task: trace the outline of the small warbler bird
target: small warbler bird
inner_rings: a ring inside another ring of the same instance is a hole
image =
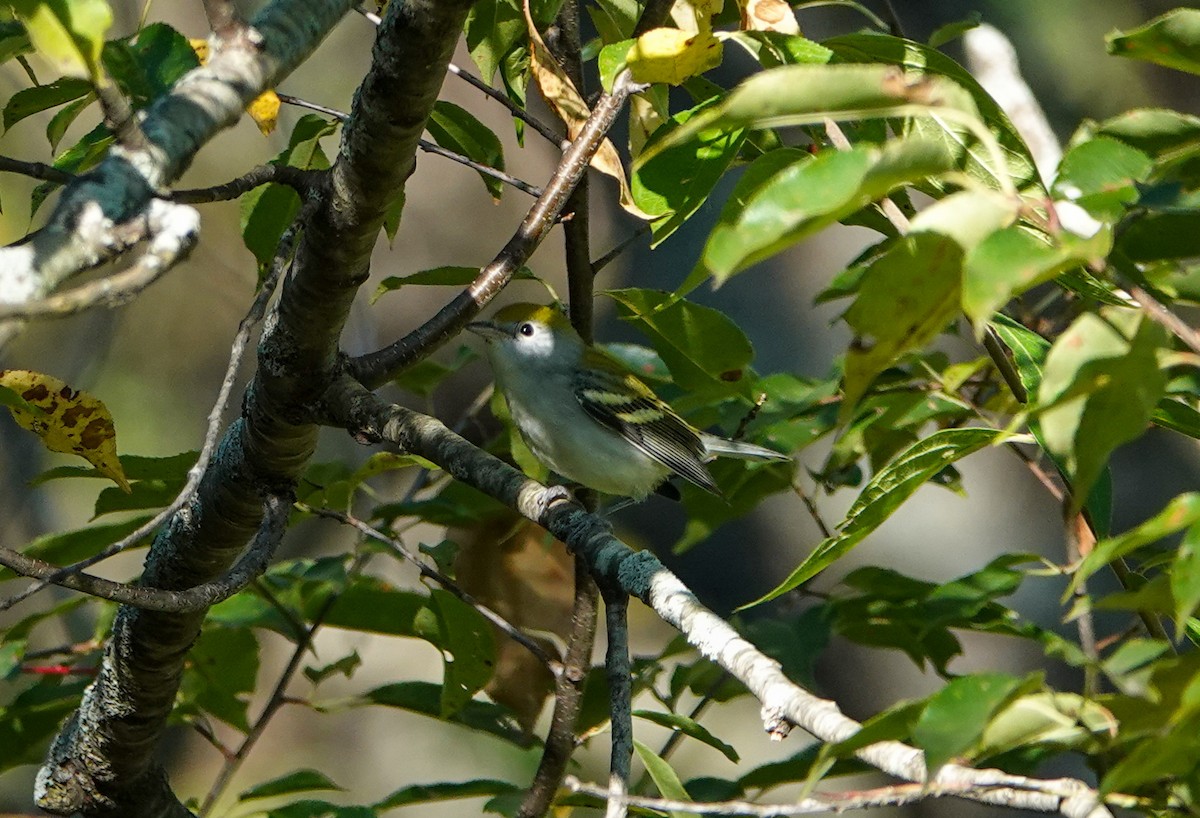
[[[642,500],[674,473],[715,495],[721,493],[704,464],[720,455],[757,460],[790,460],[787,455],[756,445],[727,439],[694,429],[617,360],[584,342],[561,312],[548,306],[516,304],[500,309],[491,320],[469,323],[466,328],[484,338],[495,378],[521,436],[539,461],[569,480],[601,492]]]

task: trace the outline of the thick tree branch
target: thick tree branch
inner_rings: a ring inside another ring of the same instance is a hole
[[[179,176],[203,144],[239,119],[245,106],[264,89],[277,84],[312,52],[338,20],[353,7],[353,0],[274,0],[255,17],[250,27],[235,29],[230,36],[214,36],[211,58],[206,65],[190,72],[149,108],[140,126],[146,140],[143,148],[114,147],[97,168],[67,185],[46,225],[22,245],[0,249],[0,302],[19,303],[46,296],[69,277],[114,257],[128,246],[110,239],[116,230],[142,213],[158,190]]]
[[[825,742],[841,742],[858,733],[862,725],[842,714],[834,702],[818,698],[787,678],[776,661],[766,656],[700,603],[695,596],[648,551],[635,552],[614,536],[607,521],[567,501],[450,431],[436,419],[384,402],[348,378],[335,385],[322,402],[328,421],[348,429],[357,439],[384,441],[431,460],[452,476],[493,497],[540,524],[586,560],[598,583],[638,597],[687,638],[688,642],[744,684],[761,701],[764,727],[771,735],[779,735],[791,725],[799,726]],[[1071,818],[1101,818],[1110,814],[1094,789],[1075,779],[1039,780],[991,769],[979,770],[956,764],[946,764],[931,778],[921,751],[893,740],[862,747],[855,755],[875,767],[902,780],[969,792],[972,800],[1044,812],[1055,812]]]
[[[259,348],[259,369],[243,403],[242,416],[231,425],[194,499],[176,514],[151,547],[143,577],[146,585],[168,589],[188,588],[221,575],[240,551],[262,518],[257,498],[262,491],[287,491],[294,485],[315,449],[317,429],[297,410],[323,391],[323,380],[337,363],[337,342],[356,288],[365,280],[369,258],[388,206],[410,171],[419,139],[466,15],[466,1],[391,3],[374,49],[372,67],[356,97],[352,121],[343,132],[343,144],[326,189],[313,198],[315,213],[307,220],[293,266]],[[148,803],[144,795],[149,784],[165,780],[155,753],[173,704],[187,651],[198,634],[203,614],[168,614],[123,607],[117,614],[104,663],[77,713],[56,741],[38,777],[38,805],[57,813],[138,816],[162,814],[160,802]],[[269,79],[293,63],[281,61],[278,53],[299,59],[350,3],[276,1],[253,22],[256,28],[280,15],[286,18],[264,33],[269,60],[241,58],[252,79]],[[141,178],[167,179],[212,129],[173,134],[191,145],[193,150],[165,151],[177,160],[161,163]],[[184,117],[200,104],[183,96],[176,102],[151,109],[165,115],[182,106]],[[265,83],[257,81],[235,87],[253,97]],[[152,142],[162,143],[161,128],[145,127]],[[225,110],[244,101],[225,90]],[[282,53],[271,46],[279,37],[293,40]],[[220,48],[207,67],[223,63]],[[196,90],[197,81],[184,81],[183,88]]]

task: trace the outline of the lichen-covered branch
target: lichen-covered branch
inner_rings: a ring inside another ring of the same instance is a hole
[[[249,26],[230,29],[225,36],[215,35],[208,64],[186,74],[169,93],[152,104],[140,124],[143,137],[136,148],[117,146],[94,170],[73,180],[64,190],[47,224],[21,245],[0,249],[0,303],[19,303],[46,296],[71,276],[112,258],[126,247],[111,240],[113,231],[141,214],[155,195],[185,170],[199,149],[219,131],[237,122],[245,106],[264,89],[275,85],[311,54],[337,21],[354,6],[353,0],[276,0],[262,9]]]
[[[862,725],[843,714],[834,702],[819,698],[787,678],[778,663],[764,654],[708,609],[648,551],[635,552],[613,535],[607,521],[566,500],[450,431],[436,419],[387,403],[348,378],[335,385],[322,401],[327,421],[349,429],[358,439],[384,441],[431,460],[452,476],[493,497],[540,524],[586,560],[600,587],[617,587],[648,604],[662,619],[680,630],[690,644],[742,682],[761,703],[765,730],[780,737],[792,726],[801,727],[824,742],[842,742],[857,733]],[[973,800],[1042,812],[1059,813],[1068,818],[1103,818],[1110,815],[1096,791],[1077,779],[1038,780],[993,769],[976,769],[956,764],[945,764],[931,779],[921,751],[896,741],[883,741],[861,748],[855,755],[876,768],[905,781],[930,784],[962,793]]]

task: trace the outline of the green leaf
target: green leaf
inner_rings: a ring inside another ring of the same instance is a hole
[[[736,31],[729,34],[728,38],[741,46],[758,60],[764,68],[773,68],[781,65],[800,64],[827,64],[831,59],[834,53],[824,46],[802,36],[786,34],[774,31]]]
[[[1095,126],[1095,133],[1115,138],[1145,153],[1158,157],[1181,150],[1185,151],[1200,139],[1200,117],[1171,110],[1156,108],[1131,109]]]
[[[1135,312],[1106,307],[1100,314],[1084,313],[1054,343],[1047,357],[1038,396],[1040,429],[1049,452],[1058,458],[1073,480],[1073,501],[1076,511],[1101,473],[1112,451],[1118,446],[1143,434],[1166,387],[1166,375],[1158,364],[1159,349],[1168,343],[1165,330]]]
[[[13,94],[5,105],[3,113],[3,124],[6,131],[22,120],[37,113],[72,101],[90,94],[92,89],[91,83],[85,80],[71,77],[63,77],[51,83],[20,90]]]
[[[697,271],[703,269],[720,284],[739,271],[790,246],[818,230],[857,211],[901,185],[951,170],[954,158],[938,144],[924,139],[895,139],[881,149],[865,145],[844,151],[825,150],[815,156],[807,156],[766,178],[758,189],[745,195],[745,205],[735,209],[735,218],[728,220],[725,212],[707,241]]]
[[[634,740],[634,748],[662,797],[666,799],[684,801],[692,800],[674,769],[663,759],[641,742]],[[696,814],[680,811],[675,811],[670,814],[676,818],[682,818]]]
[[[347,678],[351,678],[362,662],[357,650],[350,653],[335,661],[320,667],[306,666],[303,670],[304,675],[316,686],[325,680],[339,673]]]
[[[1163,731],[1138,743],[1131,752],[1110,768],[1100,781],[1100,796],[1113,792],[1128,792],[1143,785],[1171,778],[1189,776],[1195,772],[1195,760],[1200,754],[1200,714],[1193,712],[1186,717],[1174,722],[1169,730]]]
[[[240,197],[239,202],[243,242],[255,257],[261,269],[265,269],[274,258],[280,238],[290,225],[300,207],[300,196],[291,188],[274,182],[254,189]],[[320,139],[334,132],[337,126],[337,121],[329,121],[315,115],[306,115],[297,121],[290,138],[288,147],[271,160],[270,164],[288,165],[304,169],[325,169],[330,165],[320,145]]]
[[[238,801],[244,801],[279,796],[298,792],[344,790],[323,773],[313,769],[300,769],[250,788],[239,794]]]
[[[683,389],[694,392],[725,394],[737,392],[753,358],[753,346],[738,325],[726,315],[712,308],[699,305],[663,291],[629,288],[604,292],[617,303],[620,316],[646,335],[670,371],[675,382]]]
[[[432,589],[431,594],[431,607],[437,616],[443,650],[444,679],[440,714],[443,719],[459,712],[491,678],[495,668],[495,649],[492,627],[478,611],[449,592],[442,589]]]
[[[15,696],[0,709],[0,772],[25,764],[38,764],[44,761],[47,747],[65,719],[78,707],[81,695],[88,684],[87,680],[64,683],[57,679],[43,679]]]
[[[745,130],[739,129],[730,131],[705,131],[654,154],[650,161],[635,163],[630,180],[631,190],[635,204],[654,219],[651,224],[653,238],[652,247],[659,245],[689,219],[708,199],[714,188],[737,156],[745,139]],[[647,146],[648,150],[656,142],[709,106],[705,104],[676,114],[655,133]]]
[[[430,396],[444,379],[458,371],[465,365],[477,359],[478,355],[469,347],[461,346],[457,350],[453,359],[445,365],[428,356],[402,371],[392,382],[401,387],[422,396]]]
[[[936,201],[915,215],[910,224],[910,233],[933,232],[950,237],[965,250],[970,250],[997,231],[1007,227],[1015,221],[1018,215],[1019,203],[995,191],[984,189],[958,191]]]
[[[1075,202],[1097,218],[1114,223],[1124,214],[1126,207],[1140,198],[1136,184],[1145,180],[1154,166],[1151,158],[1141,151],[1113,138],[1098,136],[1071,147],[1063,157],[1053,188],[1054,194]]]
[[[30,38],[23,25],[18,20],[1,20],[0,25],[0,65],[11,59],[31,52],[33,48]]]
[[[1187,620],[1200,606],[1200,525],[1192,525],[1184,535],[1168,573],[1172,595],[1175,605],[1175,618],[1177,632],[1183,632]]]
[[[982,20],[982,15],[977,10],[968,15],[966,19],[942,25],[930,35],[928,42],[930,48],[938,48],[960,37],[968,31],[978,27]]]
[[[1051,280],[1065,270],[1105,256],[1111,248],[1112,237],[1111,228],[1105,227],[1087,239],[1065,231],[1050,237],[1018,224],[997,231],[986,238],[967,254],[963,267],[962,309],[978,328],[993,317],[995,312],[1012,298],[1038,285]]]
[[[259,662],[259,644],[253,633],[248,628],[207,627],[188,653],[188,662],[178,695],[179,703],[176,712],[183,716],[207,713],[244,732],[248,732],[250,728],[247,718],[247,710],[250,694],[254,692]]]
[[[82,137],[79,141],[56,157],[52,164],[57,168],[73,174],[81,174],[97,165],[106,153],[109,146],[116,140],[104,125],[100,124]],[[31,215],[35,215],[49,195],[60,186],[56,182],[44,182],[35,187],[31,195]]]
[[[1029,395],[1036,395],[1042,379],[1042,367],[1051,346],[1049,341],[1010,318],[1002,314],[996,314],[989,325],[1004,344],[1011,351],[1020,382]]]
[[[849,422],[857,404],[877,375],[904,353],[922,348],[936,337],[958,315],[962,270],[962,250],[952,239],[933,233],[915,233],[901,239],[867,268],[856,300],[844,317],[857,335],[846,354],[844,365],[844,396],[839,415],[840,421]]]
[[[529,747],[533,742],[517,723],[510,711],[492,703],[472,699],[461,709],[442,720],[464,726],[476,732],[489,734],[520,747]],[[441,719],[442,685],[420,682],[399,682],[376,688],[365,695],[362,702],[399,708]]]
[[[1116,245],[1120,252],[1135,262],[1154,262],[1163,260],[1188,259],[1200,255],[1200,210],[1192,208],[1178,211],[1160,212],[1153,211],[1141,213],[1125,222]]]
[[[1187,404],[1169,397],[1165,397],[1160,401],[1152,414],[1151,421],[1160,427],[1170,429],[1195,439],[1200,439],[1200,411]]]
[[[1102,567],[1113,561],[1154,543],[1200,521],[1200,493],[1187,493],[1179,496],[1170,501],[1162,511],[1142,524],[1120,535],[1099,541],[1074,572],[1064,599],[1072,593],[1084,581]]]
[[[1111,734],[1116,726],[1112,713],[1108,709],[1077,694],[1042,691],[1020,696],[994,715],[985,728],[976,748],[976,757],[989,757],[1018,748],[1039,745],[1048,745],[1086,750],[1096,743],[1096,738]]]
[[[107,42],[103,54],[104,66],[113,79],[118,82],[137,108],[143,108],[155,99],[166,94],[178,79],[187,72],[199,66],[198,57],[186,37],[168,25],[161,23],[153,23],[141,29],[129,38]]]
[[[730,761],[736,764],[739,760],[738,754],[732,746],[716,737],[706,728],[691,718],[681,714],[642,710],[634,710],[632,715],[684,734],[709,746],[721,753]]]
[[[1110,54],[1134,58],[1192,73],[1200,73],[1200,10],[1180,8],[1168,12],[1135,29],[1125,32],[1114,32],[1106,37],[1107,48]]]
[[[453,103],[438,100],[425,126],[429,133],[440,146],[466,157],[482,165],[498,170],[504,170],[503,148],[497,136],[469,112]],[[500,199],[503,191],[503,183],[495,178],[481,173],[480,177],[487,189],[495,199]]]
[[[989,673],[961,677],[953,680],[940,691],[929,699],[913,730],[913,740],[925,753],[926,764],[932,777],[945,763],[965,754],[980,741],[992,717],[1018,696],[1042,685],[1038,675],[1023,680],[1000,673]]]
[[[100,83],[104,81],[100,65],[100,59],[105,34],[113,21],[112,11],[106,0],[11,0],[10,5],[21,19],[38,54],[49,61],[62,73]]]
[[[460,782],[445,782],[410,785],[395,791],[379,802],[373,805],[373,809],[380,812],[408,805],[484,796],[491,796],[524,791],[513,783],[497,780],[479,779]]]
[[[86,96],[66,105],[53,116],[46,127],[46,135],[52,152],[56,152],[67,130],[84,110],[91,106],[96,100],[95,94],[90,92]]]
[[[914,444],[877,472],[848,511],[836,535],[822,541],[783,583],[762,597],[742,606],[743,609],[769,601],[799,586],[845,554],[882,523],[921,486],[951,464],[982,448],[1003,439],[1006,434],[1000,430],[981,428],[957,428],[941,430]]]
[[[481,0],[471,6],[464,27],[467,46],[484,82],[490,83],[503,59],[526,34],[526,27],[520,3],[513,0]]]
[[[823,45],[833,51],[838,61],[856,63],[884,63],[902,67],[907,71],[944,79],[968,94],[975,110],[999,144],[1005,160],[1005,170],[1018,189],[1039,183],[1035,163],[1025,142],[999,105],[968,71],[940,51],[920,43],[893,36],[871,33],[859,33],[839,36],[823,41]],[[966,145],[966,169],[968,173],[992,186],[997,184],[996,170],[990,155],[977,144]],[[962,147],[962,133],[956,129],[925,119],[910,120],[910,130],[944,140],[947,145]],[[970,112],[965,103],[949,101],[955,108]],[[935,94],[944,93],[942,85],[932,89]]]
[[[405,276],[392,276],[384,279],[370,298],[372,304],[386,293],[409,285],[432,286],[451,286],[466,287],[480,274],[480,267],[454,266],[443,266],[421,271]],[[529,268],[521,267],[512,278],[519,280],[538,280]]]
[[[134,531],[148,520],[150,516],[139,516],[116,524],[97,525],[66,532],[42,535],[20,551],[24,554],[58,565],[66,565],[92,555]],[[10,579],[13,575],[10,569],[0,569],[0,579]],[[148,543],[152,534],[143,541]]]

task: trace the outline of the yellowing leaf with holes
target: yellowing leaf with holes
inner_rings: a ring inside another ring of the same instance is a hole
[[[9,410],[18,424],[40,436],[45,446],[52,451],[77,454],[90,462],[100,473],[114,481],[127,493],[131,490],[118,458],[112,417],[102,401],[85,392],[75,390],[58,378],[27,370],[1,370],[0,384],[18,395],[30,408],[8,405]]]
[[[565,124],[568,138],[574,140],[581,131],[591,112],[583,98],[547,47],[538,32],[530,11],[529,0],[523,2],[524,15],[530,38],[530,56],[531,72],[543,98]],[[626,211],[642,219],[649,220],[649,216],[635,206],[620,156],[612,142],[605,137],[590,163],[591,167],[613,178],[618,182],[620,190],[620,204]]]
[[[741,11],[741,29],[751,31],[772,31],[792,35],[800,35],[801,31],[791,6],[783,0],[740,0],[739,4]]]
[[[657,28],[649,31],[639,37],[628,54],[627,64],[635,80],[644,83],[665,83],[678,86],[688,79],[718,66],[722,57],[722,44],[709,30],[703,30],[693,33],[671,28]]]
[[[255,122],[264,136],[271,134],[275,129],[281,104],[280,100],[273,90],[267,90],[252,101],[246,108],[246,112]],[[209,43],[206,39],[196,38],[190,38],[189,42],[201,65],[206,64],[210,53]]]

